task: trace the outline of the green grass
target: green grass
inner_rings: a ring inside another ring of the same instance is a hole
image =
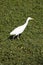
[[[0,0],[0,65],[43,65],[43,0]],[[27,18],[28,16],[29,18],[29,16],[33,18],[34,18],[34,20],[29,22],[27,27],[23,33],[22,34],[19,40],[18,39],[12,40],[7,38],[10,36],[9,34],[12,30],[18,26],[19,26],[25,23],[25,22]]]

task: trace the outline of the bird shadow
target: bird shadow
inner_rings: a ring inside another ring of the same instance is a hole
[[[17,39],[17,35],[16,37],[15,35],[13,39],[13,36],[10,36],[7,38],[11,40],[16,39]]]

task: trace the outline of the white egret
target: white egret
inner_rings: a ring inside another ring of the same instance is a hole
[[[28,17],[25,23],[25,24],[22,25],[16,28],[11,32],[10,31],[10,35],[14,35],[12,36],[16,35],[14,36],[19,36],[25,29],[28,23],[28,21],[34,19],[30,17]]]

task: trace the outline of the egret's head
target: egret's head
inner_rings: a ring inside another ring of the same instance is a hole
[[[28,16],[27,20],[33,20],[33,18],[29,17]]]

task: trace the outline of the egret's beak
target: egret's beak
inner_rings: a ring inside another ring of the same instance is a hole
[[[34,20],[34,18],[31,18],[31,20]]]

